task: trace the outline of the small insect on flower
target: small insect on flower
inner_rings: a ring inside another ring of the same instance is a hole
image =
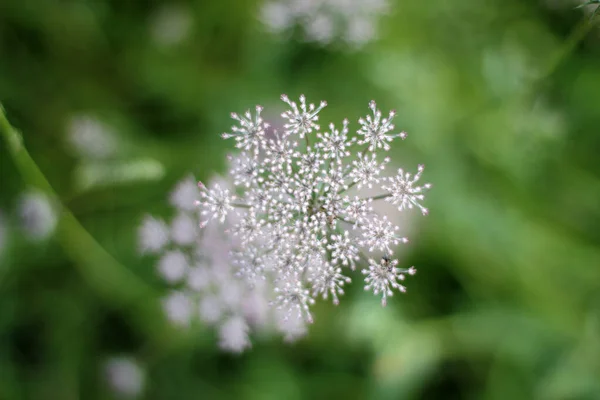
[[[373,259],[369,259],[369,269],[363,269],[362,272],[366,276],[365,281],[365,290],[372,290],[376,296],[381,293],[382,297],[381,302],[382,306],[386,306],[388,296],[393,296],[392,288],[404,293],[407,289],[397,281],[403,281],[406,274],[414,275],[417,271],[412,267],[406,270],[396,268],[398,261],[389,257],[386,253],[379,262]]]

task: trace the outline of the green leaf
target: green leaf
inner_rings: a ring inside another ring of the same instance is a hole
[[[578,9],[583,8],[589,5],[596,4],[600,4],[600,0],[591,0],[587,2],[579,5],[580,6],[575,7],[575,9]],[[596,13],[597,9],[596,10],[594,13],[594,14]]]

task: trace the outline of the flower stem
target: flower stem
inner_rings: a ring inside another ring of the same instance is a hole
[[[64,205],[61,206],[56,236],[67,254],[89,285],[107,301],[127,311],[131,317],[131,320],[146,332],[153,336],[152,342],[156,344],[170,342],[173,334],[172,329],[163,319],[155,317],[160,313],[159,306],[156,301],[157,295],[154,289],[145,283],[111,256],[90,234]],[[43,192],[58,204],[58,196],[44,175],[26,150],[23,144],[22,136],[9,122],[0,104],[0,134],[7,143],[9,152],[17,168],[27,184],[34,187]]]
[[[251,206],[247,204],[237,203],[231,203],[231,206],[239,208],[247,208],[247,209],[251,208]]]
[[[362,200],[371,200],[373,201],[387,198],[392,196],[392,193],[385,193],[387,194],[382,194],[377,196],[369,197]]]

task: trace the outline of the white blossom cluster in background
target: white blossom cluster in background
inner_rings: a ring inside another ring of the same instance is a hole
[[[417,272],[414,267],[402,268],[394,256],[395,246],[408,241],[400,235],[392,217],[376,212],[375,202],[386,201],[400,211],[417,208],[425,215],[428,211],[421,203],[430,184],[418,185],[424,166],[418,166],[414,175],[401,169],[391,176],[383,174],[390,159],[379,154],[389,150],[392,141],[406,138],[405,132],[397,132],[393,124],[394,111],[384,117],[374,102],[369,103],[370,114],[358,120],[359,128],[351,137],[349,120],[323,130],[317,125],[319,113],[327,104],[310,105],[302,95],[298,105],[285,95],[281,98],[290,108],[282,114],[284,121],[282,132],[271,130],[261,116],[262,107],[257,106],[255,113],[231,114],[237,124],[222,137],[235,140],[239,153],[230,158],[230,179],[215,179],[206,186],[188,178],[178,184],[171,196],[171,204],[178,210],[170,224],[147,215],[140,228],[140,251],[160,255],[156,268],[163,279],[176,288],[164,299],[165,310],[173,322],[187,326],[195,317],[218,328],[221,348],[232,351],[241,351],[250,345],[248,333],[255,330],[282,332],[289,341],[306,334],[306,324],[314,321],[310,309],[316,298],[331,299],[336,305],[358,264],[365,265],[356,275],[364,278],[364,288],[381,297],[384,306],[394,290],[405,292],[404,278]]]
[[[139,397],[143,392],[145,385],[145,372],[137,362],[133,358],[126,356],[115,356],[105,360],[103,367],[105,378],[110,388],[118,397],[122,398],[133,399]]]
[[[170,196],[170,202],[176,212],[168,224],[163,220],[150,216],[145,217],[139,229],[140,252],[159,256],[155,267],[158,273],[172,288],[162,301],[166,315],[176,325],[187,327],[195,320],[216,328],[219,339],[219,346],[226,351],[239,352],[250,346],[249,335],[250,330],[268,332],[278,328],[290,341],[304,334],[303,324],[295,321],[283,321],[268,304],[267,283],[248,284],[237,276],[237,266],[233,254],[239,254],[244,251],[239,240],[226,232],[226,228],[232,228],[240,221],[233,212],[224,221],[224,225],[215,224],[200,230],[199,223],[199,211],[195,203],[200,196],[200,191],[194,178],[190,176],[178,183]],[[232,189],[226,181],[216,178],[213,183],[222,187]]]
[[[193,26],[193,18],[190,10],[182,5],[170,4],[161,6],[155,10],[151,19],[150,30],[150,35],[153,40],[159,47],[166,48],[172,47],[177,45],[184,41],[189,36]]]
[[[85,114],[78,114],[71,117],[66,130],[68,143],[73,152],[81,158],[85,159],[100,160],[105,160],[112,157],[116,154],[118,146],[114,129],[94,116]]]
[[[4,214],[0,209],[0,257],[2,256],[9,245],[11,234],[21,233],[28,241],[35,243],[39,243],[49,239],[54,233],[58,224],[59,218],[58,211],[56,206],[47,195],[40,191],[35,189],[29,188],[19,195],[14,213],[8,214]],[[14,223],[16,229],[11,229]],[[16,218],[9,218],[12,214]]]
[[[21,195],[18,204],[18,215],[20,228],[27,238],[33,241],[40,241],[48,239],[54,232],[58,222],[58,217],[56,208],[45,194],[36,190],[28,190]]]
[[[389,12],[388,0],[266,0],[261,9],[261,20],[271,32],[279,34],[290,31],[296,26],[300,26],[304,32],[305,40],[315,42],[325,45],[340,40],[355,48],[359,48],[377,38],[377,26],[380,18]]]

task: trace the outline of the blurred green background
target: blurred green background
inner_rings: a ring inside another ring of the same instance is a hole
[[[145,376],[143,399],[299,399],[304,398],[441,399],[600,399],[600,27],[587,24],[586,14],[571,2],[507,0],[390,0],[391,11],[379,20],[379,39],[357,51],[335,43],[325,46],[304,42],[298,30],[285,37],[267,33],[257,17],[261,4],[258,0],[187,1],[169,2],[134,0],[1,0],[0,5],[0,99],[12,124],[23,133],[23,143],[71,216],[64,216],[53,238],[33,244],[20,233],[16,212],[19,196],[28,186],[43,183],[21,154],[22,172],[17,168],[6,141],[0,141],[0,208],[6,229],[4,248],[0,252],[0,399],[118,399],[104,372],[106,361],[119,354],[134,358]],[[228,115],[262,104],[267,115],[279,115],[281,92],[295,98],[303,92],[312,101],[328,100],[320,121],[337,123],[347,116],[353,124],[373,98],[383,110],[397,109],[397,127],[410,133],[408,139],[393,146],[392,159],[413,170],[418,162],[426,164],[424,179],[434,185],[426,201],[431,215],[409,220],[411,243],[400,264],[417,266],[419,273],[408,282],[408,294],[394,296],[384,310],[356,279],[338,307],[319,301],[308,337],[290,346],[278,338],[253,337],[253,349],[237,357],[220,352],[213,331],[198,326],[185,333],[169,328],[156,301],[164,289],[150,260],[137,255],[136,230],[144,213],[169,215],[168,193],[178,180],[191,172],[200,180],[223,172],[231,145],[218,136],[232,125]],[[75,117],[84,115],[102,123],[112,134],[115,150],[110,157],[91,161],[74,152],[68,136]]]

